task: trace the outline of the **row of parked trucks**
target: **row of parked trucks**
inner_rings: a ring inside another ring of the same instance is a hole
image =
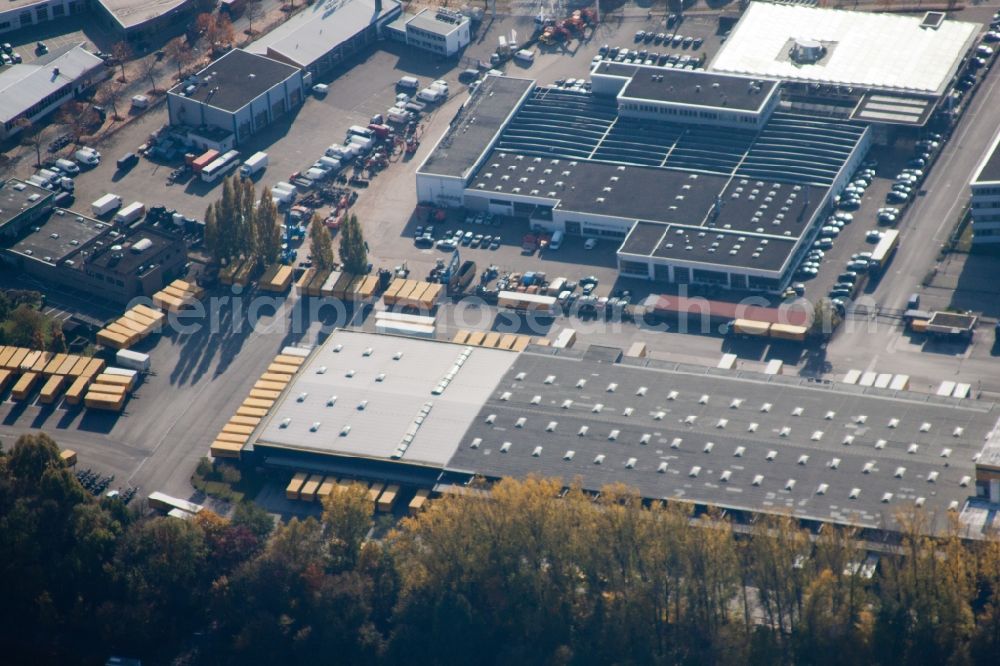
[[[386,484],[379,482],[371,482],[357,481],[318,474],[310,474],[306,472],[298,472],[292,478],[286,488],[286,498],[294,501],[321,502],[334,493],[345,491],[353,484],[360,484],[366,487],[368,498],[379,512],[392,512],[401,493],[401,487],[396,484]],[[421,510],[430,497],[430,491],[424,487],[416,491],[408,506],[409,512],[413,514]]]

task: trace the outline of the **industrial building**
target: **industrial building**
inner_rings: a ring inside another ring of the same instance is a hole
[[[386,26],[386,37],[439,55],[448,56],[455,55],[471,42],[471,18],[461,13],[442,8],[431,9],[426,8],[415,14],[403,14],[392,23]]]
[[[7,239],[12,239],[17,237],[38,220],[42,218],[51,210],[55,196],[54,192],[27,182],[16,179],[0,180],[0,237]]]
[[[970,207],[973,231],[972,243],[979,246],[988,246],[1000,243],[1000,134],[997,134],[977,169],[970,184],[971,196]]]
[[[53,50],[29,64],[18,64],[3,68],[0,72],[0,140],[4,140],[20,131],[17,125],[18,119],[25,118],[34,122],[53,112],[66,102],[81,94],[110,75],[101,59],[86,50],[80,44],[66,46]]]
[[[949,88],[980,31],[980,24],[950,20],[941,12],[927,12],[923,17],[752,1],[708,67],[709,71],[774,78],[786,81],[785,99],[801,106],[878,125],[921,126],[926,123]]]
[[[121,38],[135,44],[163,42],[164,32],[180,32],[198,7],[193,0],[95,0],[91,2],[87,0],[11,0],[0,13],[0,34],[57,21],[92,10],[100,21]]]
[[[145,225],[123,229],[69,210],[56,209],[46,221],[5,249],[0,256],[7,265],[41,281],[123,305],[137,296],[150,296],[181,273],[186,262],[186,247],[182,238]]]
[[[988,463],[976,471],[984,440],[996,439],[1000,407],[994,403],[944,398],[905,391],[809,381],[799,377],[715,369],[623,356],[620,349],[593,346],[586,350],[533,347],[522,353],[471,347],[447,342],[339,330],[312,353],[256,429],[243,456],[273,468],[429,487],[459,486],[477,476],[495,479],[536,474],[578,483],[596,493],[605,485],[620,482],[637,489],[643,497],[727,508],[736,517],[781,512],[806,520],[892,529],[899,510],[923,508],[938,530],[946,525],[949,512],[973,512],[996,488],[990,485]]]
[[[383,28],[401,14],[401,5],[395,0],[322,0],[298,13],[248,46],[247,50],[306,70],[314,75],[323,75],[378,41]]]
[[[795,265],[817,235],[821,220],[864,156],[871,141],[867,125],[779,109],[779,84],[775,80],[602,62],[592,71],[592,93],[537,86],[530,80],[489,76],[466,104],[416,174],[419,201],[525,218],[536,228],[618,242],[618,268],[623,275],[665,282],[710,284],[730,289],[778,292],[788,284]]]
[[[302,104],[305,96],[303,73],[298,68],[270,58],[235,48],[167,92],[168,110],[171,126],[185,126],[193,144],[209,148],[228,150],[269,126]]]

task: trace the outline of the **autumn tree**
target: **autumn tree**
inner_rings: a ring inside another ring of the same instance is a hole
[[[114,58],[118,63],[120,67],[121,73],[120,81],[125,83],[126,79],[125,66],[126,61],[132,57],[133,53],[132,48],[128,42],[123,40],[115,43],[112,47],[111,52]]]
[[[58,118],[59,122],[69,128],[70,132],[77,138],[83,137],[89,134],[94,126],[98,124],[100,120],[98,113],[94,110],[92,105],[86,102],[75,100],[70,100],[61,106]]]
[[[41,147],[43,143],[43,138],[44,128],[34,123],[29,119],[22,116],[15,121],[15,125],[19,130],[19,139],[20,145],[34,150],[36,157],[35,167],[41,166]]]
[[[345,270],[354,274],[364,274],[368,271],[367,245],[364,239],[360,223],[355,214],[350,214],[344,221],[340,229],[339,255]]]
[[[332,240],[329,231],[323,222],[314,214],[311,219],[309,227],[309,232],[312,260],[315,267],[321,271],[325,271],[332,270],[335,266],[335,261],[332,246]]]
[[[62,326],[58,321],[52,321],[50,329],[50,339],[48,349],[49,351],[57,353],[67,353],[67,345]]]
[[[119,80],[109,79],[102,84],[97,90],[96,97],[98,102],[103,105],[111,105],[114,120],[122,120],[118,110],[117,105],[124,93],[124,86]]]
[[[170,40],[164,47],[165,56],[176,65],[178,79],[182,77],[183,73],[183,69],[194,61],[195,55],[185,37],[182,35]]]
[[[269,188],[264,187],[253,216],[259,256],[263,264],[274,264],[280,257],[282,240],[278,212]]]

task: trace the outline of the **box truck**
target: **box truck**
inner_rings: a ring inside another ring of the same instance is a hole
[[[251,178],[264,170],[268,164],[268,153],[260,151],[248,158],[240,168],[239,172],[242,178]]]
[[[140,202],[133,202],[116,213],[113,220],[118,224],[125,225],[130,224],[140,219],[145,214],[145,206]]]
[[[417,78],[410,76],[402,76],[397,83],[397,87],[401,89],[408,90],[416,90],[419,86],[419,81]]]
[[[123,367],[141,372],[148,372],[150,368],[150,359],[148,354],[123,349],[116,352],[116,360],[117,364]]]
[[[95,216],[102,216],[121,207],[123,204],[122,198],[117,195],[109,193],[92,202],[92,210]]]

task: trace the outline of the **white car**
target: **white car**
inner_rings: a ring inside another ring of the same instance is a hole
[[[329,87],[327,84],[320,83],[313,86],[312,90],[315,95],[320,96],[326,95],[328,93]]]
[[[595,248],[597,244],[597,239],[593,238],[587,238],[584,244],[584,250],[591,250]]]
[[[83,147],[76,151],[74,157],[78,163],[90,166],[95,166],[100,163],[101,155],[99,152],[92,148],[88,147]]]

